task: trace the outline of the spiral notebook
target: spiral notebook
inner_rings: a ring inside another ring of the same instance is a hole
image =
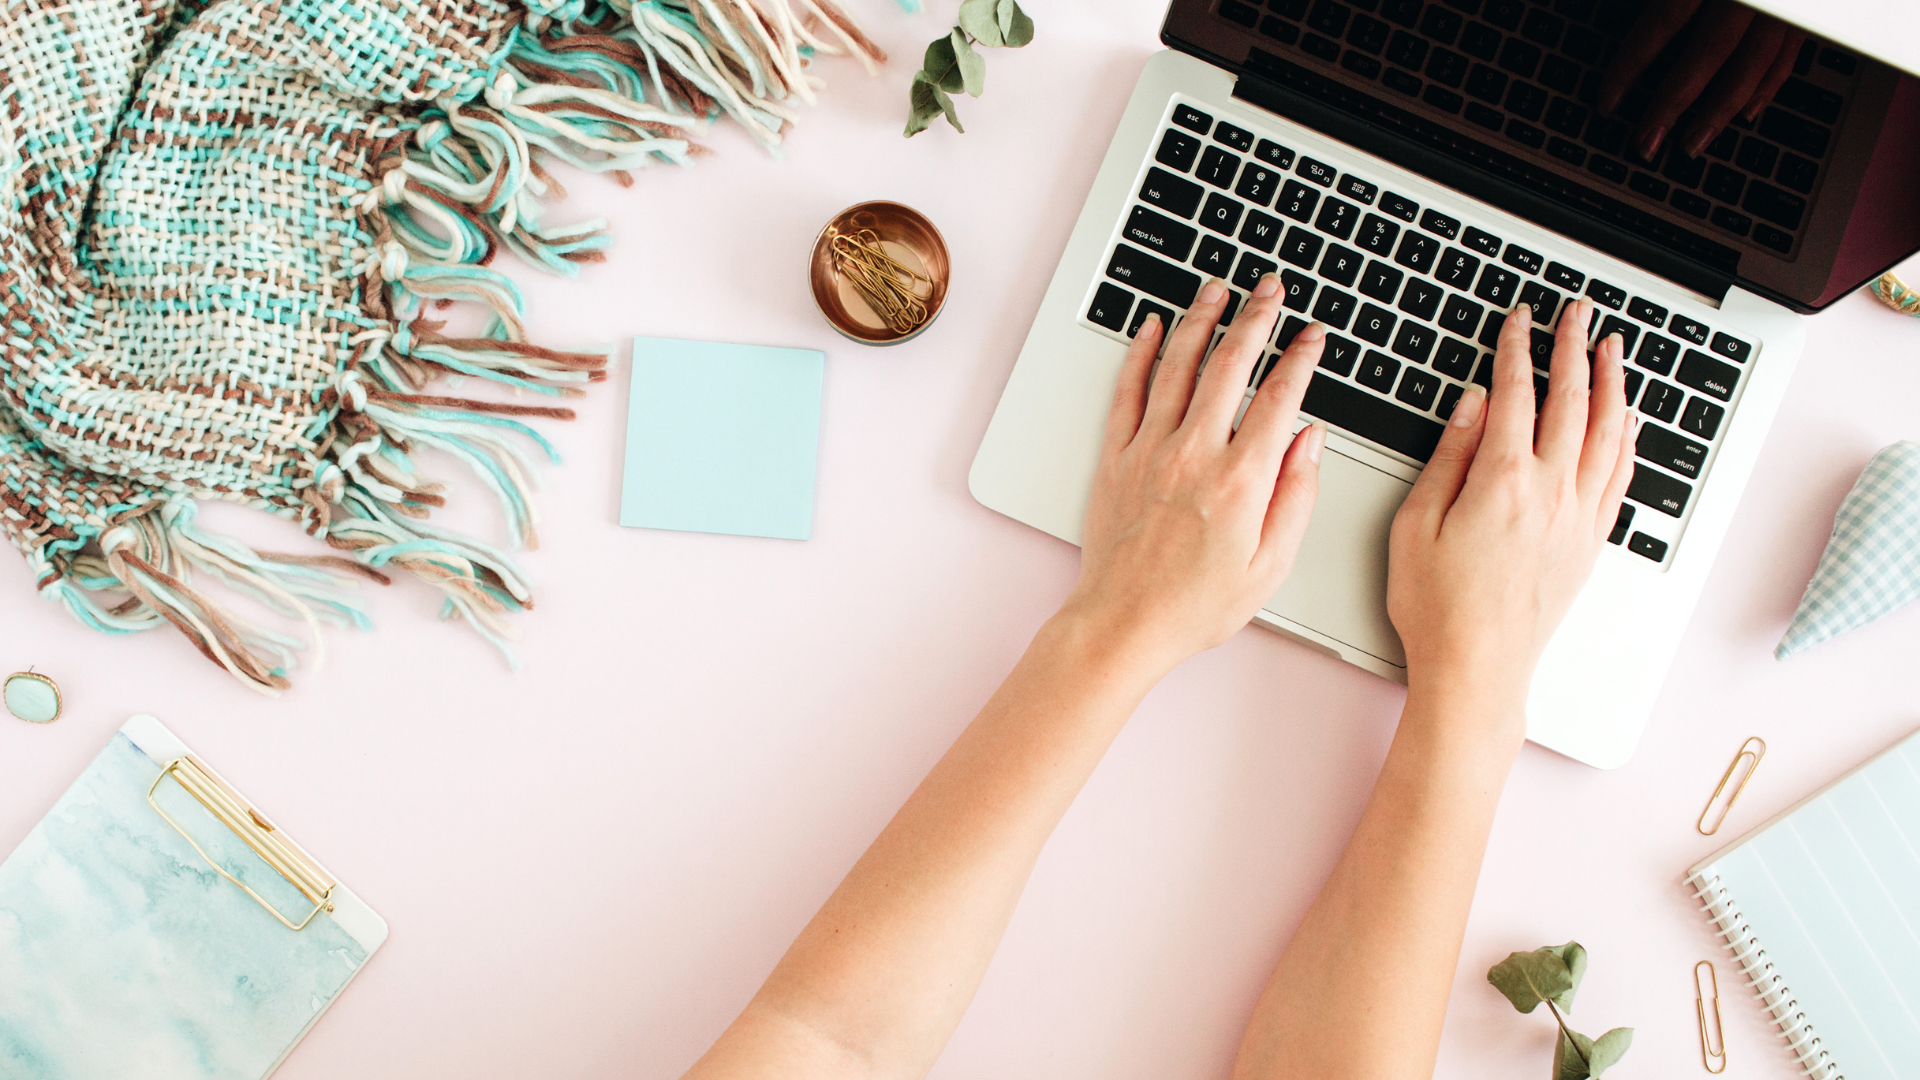
[[[1917,732],[1692,868],[1687,879],[1798,1062],[1809,1076],[1822,1080],[1913,1080],[1920,1077],[1920,736]]]
[[[386,938],[386,924],[151,716],[129,720],[0,868],[0,1076],[10,1080],[256,1080],[273,1072]]]

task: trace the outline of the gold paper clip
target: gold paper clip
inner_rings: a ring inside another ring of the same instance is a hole
[[[287,927],[298,932],[305,928],[319,912],[334,910],[330,894],[336,885],[315,862],[257,811],[242,800],[238,793],[190,755],[169,762],[149,787],[148,802],[183,837],[220,876],[239,887]],[[178,784],[316,906],[297,925],[217,862],[154,798],[158,787],[170,775]]]
[[[1755,772],[1766,752],[1767,746],[1762,738],[1754,735],[1745,741],[1725,772],[1703,810],[1696,827],[1702,835],[1712,835],[1718,831]],[[1748,768],[1726,802],[1714,824],[1709,828],[1706,823],[1714,805],[1725,791],[1729,782],[1742,760],[1752,758]]]
[[[1707,1072],[1716,1075],[1725,1071],[1727,1059],[1717,988],[1717,973],[1711,960],[1703,960],[1695,965],[1696,1002],[1703,1066]],[[1707,1016],[1707,999],[1711,998],[1713,1019],[1710,1032]],[[1708,980],[1704,986],[1698,977],[1702,968],[1706,969]],[[1719,1050],[1712,1049],[1717,1043]],[[1718,1068],[1713,1064],[1717,1060]]]

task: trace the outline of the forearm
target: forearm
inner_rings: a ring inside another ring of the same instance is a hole
[[[1520,705],[1497,706],[1489,717],[1486,696],[1415,691],[1410,693],[1399,729],[1355,835],[1285,952],[1255,1009],[1234,1070],[1235,1080],[1291,1078],[1408,1078],[1431,1073],[1465,923],[1497,802],[1525,727]]]
[[[900,810],[805,929],[740,1018],[689,1075],[689,1080],[822,1077],[919,1077],[930,1067],[968,1006],[1046,840],[1140,699],[1162,673],[1154,662],[1097,627],[1065,613],[1044,626],[1012,674]]]

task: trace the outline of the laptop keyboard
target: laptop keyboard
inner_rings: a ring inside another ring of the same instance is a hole
[[[1305,395],[1302,410],[1341,431],[1419,463],[1427,462],[1468,382],[1491,387],[1493,351],[1507,310],[1524,301],[1535,311],[1531,345],[1536,394],[1544,398],[1557,316],[1570,300],[1583,296],[1596,303],[1593,340],[1618,331],[1626,348],[1626,399],[1644,415],[1633,479],[1610,541],[1656,564],[1668,565],[1698,486],[1707,474],[1756,346],[1749,336],[1714,325],[1714,313],[1659,296],[1638,295],[1592,275],[1577,259],[1562,259],[1478,223],[1470,209],[1398,193],[1346,166],[1337,152],[1296,153],[1286,138],[1255,131],[1176,98],[1167,112],[1083,309],[1083,323],[1125,341],[1152,312],[1174,326],[1208,277],[1224,277],[1231,287],[1224,324],[1230,325],[1249,292],[1267,272],[1280,274],[1285,311],[1249,385],[1257,387],[1287,344],[1313,319],[1330,327],[1320,364]]]
[[[1851,94],[1857,58],[1815,39],[1807,40],[1774,101],[1755,122],[1737,118],[1696,159],[1665,143],[1649,161],[1632,146],[1634,125],[1651,95],[1645,78],[1621,104],[1618,117],[1600,115],[1594,105],[1602,73],[1641,8],[1637,0],[1366,0],[1271,0],[1264,6],[1245,0],[1219,0],[1218,16],[1256,33],[1291,60],[1340,70],[1340,79],[1379,83],[1396,101],[1456,122],[1461,130],[1546,155],[1584,182],[1602,181],[1616,190],[1674,210],[1721,239],[1737,238],[1781,254],[1793,252]],[[1671,65],[1665,53],[1650,68],[1657,73]],[[1681,34],[1669,54],[1685,43]]]

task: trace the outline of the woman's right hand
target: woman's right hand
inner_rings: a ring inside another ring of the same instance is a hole
[[[1551,363],[1549,394],[1537,417],[1530,351],[1531,309],[1523,304],[1507,317],[1500,335],[1490,396],[1471,385],[1458,405],[1430,462],[1396,515],[1391,537],[1388,610],[1406,648],[1410,693],[1465,693],[1484,706],[1475,713],[1524,726],[1524,700],[1537,659],[1589,575],[1615,519],[1633,467],[1634,424],[1623,397],[1622,342],[1617,334],[1600,341],[1590,368],[1586,344],[1594,307],[1582,299],[1562,313]]]

